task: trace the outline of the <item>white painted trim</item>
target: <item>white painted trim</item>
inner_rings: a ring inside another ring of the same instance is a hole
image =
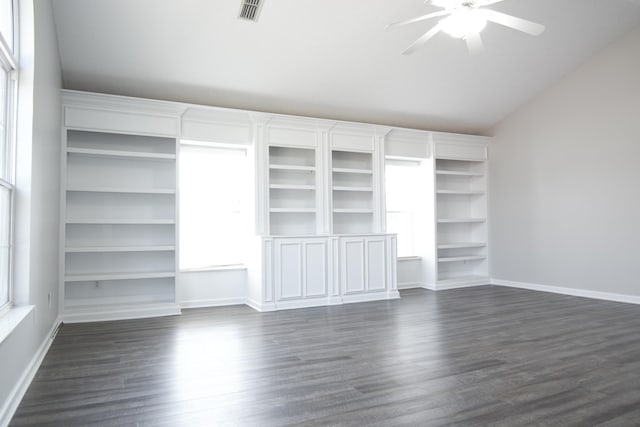
[[[367,293],[347,295],[343,295],[342,298],[344,304],[364,302],[377,301],[397,299],[400,298],[399,292],[396,290],[392,291],[387,291]]]
[[[0,410],[0,426],[4,427],[8,426],[20,403],[37,372],[53,341],[53,334],[62,322],[59,316],[53,324],[50,330],[44,340],[23,372],[18,381],[14,386],[4,404]]]
[[[111,306],[104,309],[83,310],[79,309],[75,311],[72,309],[67,310],[62,316],[62,321],[66,323],[78,323],[102,321],[125,320],[166,316],[181,315],[181,309],[179,304],[168,303],[170,304],[151,305],[147,306],[143,304],[138,307],[125,307]]]
[[[397,285],[398,290],[414,289],[419,288],[424,288],[424,284],[417,282],[399,282]]]
[[[179,303],[182,309],[196,308],[213,307],[225,306],[236,305],[244,305],[246,302],[246,298],[242,297],[237,298],[220,298],[208,299],[186,300]]]
[[[640,304],[640,296],[623,294],[612,293],[574,288],[562,287],[530,283],[513,281],[491,278],[491,284],[494,285],[515,288],[573,296],[587,298],[602,300],[635,304]]]
[[[275,304],[273,303],[262,304],[250,298],[246,298],[245,300],[245,304],[250,307],[257,311],[262,312],[266,312],[275,311],[276,309]]]
[[[469,288],[469,287],[486,286],[490,284],[488,279],[485,281],[473,281],[463,282],[441,283],[425,283],[422,287],[429,290],[436,291],[442,291],[447,290]]]
[[[32,304],[27,306],[10,306],[0,314],[0,344],[9,336],[10,336],[14,329],[19,326],[22,322],[35,308]]]

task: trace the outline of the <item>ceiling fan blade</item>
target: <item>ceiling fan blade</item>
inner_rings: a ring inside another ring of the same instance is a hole
[[[407,25],[413,23],[418,22],[436,17],[442,16],[452,13],[449,11],[443,11],[445,10],[431,13],[410,19],[390,24],[385,27],[387,29],[395,28],[400,26]]]
[[[497,3],[505,0],[479,0],[477,3],[478,6],[485,6]]]
[[[480,54],[484,52],[484,46],[480,34],[476,33],[477,34],[472,34],[468,35],[465,39],[468,49],[471,54],[476,55]]]
[[[489,9],[481,9],[481,11],[487,20],[534,36],[540,35],[545,29],[544,25],[506,14]]]
[[[403,50],[402,54],[409,54],[415,51],[416,49],[424,44],[439,32],[442,24],[438,23],[417,40],[404,51]]]

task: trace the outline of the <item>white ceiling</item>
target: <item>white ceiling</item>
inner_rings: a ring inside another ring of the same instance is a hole
[[[257,23],[237,19],[241,0],[53,0],[65,88],[272,112],[377,123],[424,129],[473,133],[484,133],[533,95],[544,89],[602,47],[640,23],[640,6],[629,0],[505,0],[492,8],[545,24],[548,30],[535,38],[491,23],[482,33],[486,51],[478,56],[469,55],[464,42],[441,33],[412,55],[400,55],[403,50],[436,22],[430,21],[387,31],[384,25],[436,10],[420,0],[266,0]]]

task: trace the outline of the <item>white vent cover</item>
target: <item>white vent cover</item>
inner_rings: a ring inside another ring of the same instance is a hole
[[[262,0],[242,0],[240,13],[239,18],[252,21],[257,21],[259,11],[260,11]]]

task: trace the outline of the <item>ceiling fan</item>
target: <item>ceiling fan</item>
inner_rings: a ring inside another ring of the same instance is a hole
[[[387,29],[394,28],[438,17],[443,17],[439,22],[407,48],[402,54],[410,54],[429,40],[439,32],[443,31],[453,37],[464,39],[470,52],[474,54],[481,53],[484,49],[480,33],[489,21],[516,30],[535,36],[539,35],[545,30],[545,26],[540,24],[490,9],[485,7],[505,0],[426,0],[424,2],[443,9],[443,10],[427,14],[399,22],[387,25]]]

